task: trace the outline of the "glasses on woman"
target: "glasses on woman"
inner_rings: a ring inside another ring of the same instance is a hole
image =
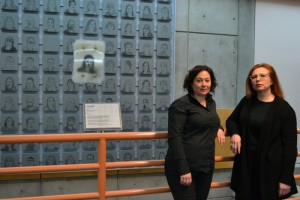
[[[267,76],[270,76],[270,74],[253,74],[255,75],[251,75],[248,77],[252,80],[256,80],[258,77],[262,80],[266,79]]]

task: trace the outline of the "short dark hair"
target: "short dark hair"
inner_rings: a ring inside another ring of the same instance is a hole
[[[194,94],[194,92],[192,86],[194,80],[199,73],[203,71],[207,71],[210,75],[211,81],[211,88],[210,90],[213,94],[215,91],[215,89],[218,84],[214,73],[212,69],[206,65],[196,65],[195,67],[188,71],[188,73],[185,78],[183,86],[184,89],[188,91],[189,94]]]

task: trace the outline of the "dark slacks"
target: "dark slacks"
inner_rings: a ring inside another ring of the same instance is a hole
[[[166,163],[165,166],[165,173],[167,180],[169,186],[174,199],[175,200],[206,200],[209,192],[213,175],[213,169],[210,173],[206,173],[198,171],[193,171],[191,172],[192,176],[192,184],[189,186],[184,186],[180,184],[180,176],[178,172],[174,166],[175,165],[170,163]]]

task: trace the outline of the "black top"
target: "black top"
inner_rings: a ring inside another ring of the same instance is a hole
[[[210,95],[207,95],[206,102],[206,107],[202,106],[195,98],[188,94],[174,101],[169,108],[168,137],[168,141],[169,147],[166,158],[166,162],[173,162],[176,166],[180,175],[189,173],[191,170],[196,171],[210,172],[214,167],[215,139],[218,129],[221,128],[219,118],[216,112],[216,106],[215,102]]]

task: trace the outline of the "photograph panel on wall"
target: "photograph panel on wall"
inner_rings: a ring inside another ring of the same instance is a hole
[[[158,139],[156,140],[155,141],[155,149],[158,150],[163,149],[167,150],[168,146],[168,142],[167,139]]]
[[[13,154],[3,154],[1,157],[1,167],[15,167],[19,166],[19,155],[15,153]]]
[[[136,2],[132,1],[122,1],[121,6],[121,14],[123,18],[133,19],[135,18],[137,13],[136,12],[137,8],[136,7]]]
[[[151,95],[139,95],[138,100],[138,108],[139,112],[144,113],[151,113],[153,109],[153,96]]]
[[[166,113],[157,113],[156,116],[156,130],[159,131],[167,131],[168,129],[168,114]]]
[[[117,73],[117,69],[118,61],[116,57],[105,57],[105,74],[108,75],[115,75]]]
[[[139,131],[149,131],[153,130],[153,118],[152,114],[140,113],[139,112],[138,128]]]
[[[138,145],[138,149],[139,151],[142,150],[148,150],[153,149],[153,140],[149,139],[144,139],[146,140],[138,140],[137,147]]]
[[[2,33],[1,36],[1,38],[3,38],[1,42],[1,52],[4,53],[15,53],[19,50],[17,49],[18,47],[18,38],[16,34],[4,33]]]
[[[40,147],[40,144],[38,143],[23,143],[22,146],[22,151],[26,153],[31,153],[35,152],[35,153],[39,151]]]
[[[71,152],[78,153],[76,152],[79,148],[79,142],[73,141],[75,142],[62,142],[63,150],[65,152]]]
[[[122,95],[120,96],[120,100],[121,112],[124,113],[133,113],[135,109],[135,99],[136,99],[135,95]],[[124,123],[123,125],[123,130],[124,128]]]
[[[82,155],[82,163],[94,163],[98,162],[98,153],[96,152],[83,152]]]
[[[156,75],[160,77],[166,77],[170,76],[171,72],[171,61],[168,59],[157,59],[156,62]]]
[[[140,19],[145,20],[152,20],[154,17],[154,4],[152,3],[141,3],[140,6],[140,11],[139,15]]]
[[[128,39],[124,39],[122,40],[121,41],[121,55],[125,57],[131,57],[135,56],[136,52],[136,44],[135,42],[137,41]]]
[[[151,77],[140,77],[138,83],[139,93],[142,94],[151,94],[153,89],[153,78]]]
[[[136,89],[136,82],[135,77],[125,76],[121,76],[120,81],[120,92],[123,94],[134,94],[134,93]]]
[[[161,77],[157,77],[156,82],[156,93],[159,94],[169,94],[171,90],[171,80],[168,76],[167,78]]]
[[[59,96],[54,94],[43,94],[43,98],[42,96],[43,101],[42,105],[43,109],[43,112],[47,113],[51,113],[58,112],[59,110]]]
[[[117,152],[115,151],[107,151],[106,156],[106,162],[113,162],[117,160]]]
[[[52,53],[56,53],[60,52],[60,36],[55,34],[44,34],[43,37],[43,51],[46,52]],[[68,45],[71,45],[66,42],[69,41],[69,40],[65,38],[68,41],[65,41],[64,48],[65,53],[71,53],[73,52],[73,48]],[[73,40],[70,40],[71,44],[73,43]],[[50,41],[52,42],[47,42]]]
[[[35,114],[25,114],[23,115],[22,116],[22,131],[25,133],[37,133],[39,130],[39,119],[37,115]]]
[[[58,0],[43,0],[44,10],[45,13],[48,14],[55,14],[59,13],[60,9],[60,1]]]
[[[108,141],[107,144],[107,148],[108,152],[110,150],[116,150],[117,144],[117,142],[115,141]]]
[[[39,154],[37,153],[25,153],[27,154],[23,154],[22,157],[22,166],[36,166],[40,165],[39,162]]]
[[[18,90],[18,75],[14,73],[15,74],[1,74],[1,77],[0,75],[2,82],[1,87],[1,91],[4,93],[16,93]]]
[[[6,53],[4,54],[0,54],[0,64],[1,62],[0,66],[2,71],[7,72],[16,72],[18,69],[18,54],[16,53]]]
[[[1,127],[2,134],[18,134],[19,126],[19,118],[17,114],[2,114],[1,117],[1,122],[2,120]]]
[[[83,96],[83,101],[82,99],[83,103],[98,103],[100,102],[99,97],[99,95],[95,94],[86,94],[84,95]]]
[[[105,55],[108,56],[115,56],[117,53],[117,46],[118,48],[117,41],[115,40],[110,39],[106,38],[103,38],[103,41],[104,39],[106,45],[104,46],[106,46],[105,49]]]
[[[122,19],[121,24],[121,36],[126,37],[135,37],[136,33],[136,21],[132,20],[128,20]]]
[[[24,0],[23,2],[22,0],[22,4],[23,10],[24,12],[37,13],[39,10],[39,2],[34,0]]]
[[[64,10],[64,13],[67,15],[78,15],[79,13],[80,5],[80,1],[78,0],[70,0],[66,1],[62,1],[64,2],[63,6]]]
[[[43,163],[41,164],[46,165],[58,165],[60,164],[59,153],[44,153],[42,157]]]
[[[37,93],[39,90],[39,78],[38,74],[22,74],[22,87],[23,93]]]
[[[139,56],[142,58],[151,58],[153,55],[154,43],[150,40],[151,41],[144,40],[140,40],[139,43]]]
[[[19,151],[19,146],[21,145],[17,144],[1,144],[0,146],[1,148],[2,158],[4,154],[10,154],[15,153]]]
[[[14,93],[16,94],[7,94],[3,93],[2,95],[1,93],[1,111],[4,112],[16,112],[18,109],[18,94]]]
[[[126,131],[124,132],[130,131],[134,131],[135,129],[135,114],[133,113],[129,113],[131,114],[123,113],[122,111],[122,131]]]
[[[154,34],[154,23],[150,22],[146,22],[142,21],[141,23],[140,21],[139,30],[139,34],[140,38],[147,39],[152,39]]]
[[[39,111],[39,95],[37,94],[23,94],[22,97],[22,111],[25,112],[30,112],[30,113]]]
[[[44,15],[43,18],[43,30],[45,34],[57,34],[59,31],[60,22],[59,19],[59,15]]]
[[[141,60],[140,58],[138,63],[139,69],[139,76],[152,76],[153,72],[153,69],[154,63],[153,59],[146,59],[142,58]]]
[[[44,73],[58,73],[59,71],[59,55],[57,54],[44,54],[43,57],[42,62],[43,62],[42,64]]]
[[[22,71],[25,73],[35,73],[39,71],[39,55],[37,54],[32,54],[26,53],[28,54],[23,54],[22,57]]]
[[[99,24],[97,18],[89,18],[85,17],[83,21],[83,33],[87,35],[98,35],[99,33]]]
[[[65,35],[63,39],[63,50],[65,54],[73,54],[74,49],[73,48],[73,44],[76,40],[77,39],[79,38],[74,36],[69,36]]]
[[[73,153],[74,152],[70,153],[63,153],[63,164],[67,165],[70,164],[78,164],[79,162],[79,154],[77,153]]]
[[[135,58],[123,58],[122,56],[121,61],[121,75],[124,76],[133,76],[135,74],[136,68]]]
[[[64,93],[78,93],[79,89],[79,84],[74,82],[72,79],[72,75],[64,75],[63,78],[63,89]]]
[[[79,17],[73,17],[75,16],[69,17],[70,16],[65,16],[63,19],[63,33],[67,35],[77,35],[79,32]]]
[[[66,94],[65,96],[64,94],[63,101],[63,108],[64,112],[78,112],[79,110],[79,96],[76,94]]]
[[[18,28],[18,16],[13,13],[5,12],[1,12],[0,14],[1,22],[0,27],[2,32],[10,32],[12,33],[17,32]]]
[[[112,36],[116,36],[118,32],[118,23],[117,19],[104,18],[102,22],[103,25],[102,26],[103,35]]]
[[[135,153],[135,151],[133,150],[120,150],[119,153],[119,160],[122,161],[131,161],[136,160]]]
[[[97,151],[98,147],[98,142],[96,141],[86,141],[82,142],[82,147],[83,151]]]
[[[88,1],[83,1],[83,14],[87,16],[90,16],[97,17],[99,12],[99,1],[97,0],[86,0]]]
[[[137,141],[131,140],[121,140],[120,143],[120,150],[134,150],[136,142]]]
[[[31,33],[35,33],[39,31],[39,27],[40,21],[39,16],[35,14],[24,13],[22,16],[22,30],[25,32]]]
[[[165,160],[166,155],[167,151],[168,150],[162,150],[164,149],[160,150],[155,150],[155,160]]]
[[[43,131],[46,133],[54,133],[59,131],[60,124],[59,121],[60,117],[59,119],[59,115],[58,113],[52,114],[44,113],[43,116],[43,125],[42,123]],[[50,147],[48,147],[46,148],[50,150]]]
[[[97,84],[93,83],[85,83],[83,86],[83,93],[88,94],[94,94],[98,93],[99,87]]]
[[[77,132],[79,129],[79,116],[76,114],[64,114],[63,117],[63,131],[66,132]]]
[[[39,38],[38,34],[27,34],[27,33],[23,35],[22,40],[22,47],[23,52],[30,53],[37,53],[39,50]]]
[[[171,54],[171,43],[167,41],[158,41],[157,44],[156,48],[157,52],[157,56],[160,57],[168,58]]]
[[[139,160],[149,160],[153,159],[152,152],[154,151],[150,150],[141,150],[137,152],[138,161]]]
[[[44,83],[43,82],[43,87],[44,89],[43,88],[44,93],[57,93],[59,90],[59,77],[56,75],[45,74],[43,77]]]
[[[102,84],[102,93],[116,93],[117,91],[117,77],[115,76],[106,76],[104,80],[103,80],[101,84]]]
[[[116,0],[104,0],[102,1],[103,15],[106,17],[117,17],[118,15],[118,1]]]
[[[168,95],[157,95],[156,98],[156,103],[155,101],[156,108],[156,112],[168,112],[168,110],[170,103],[170,96]]]
[[[166,23],[158,22],[157,25],[157,38],[160,39],[164,39],[166,40],[171,38],[172,34],[171,27],[171,23]]]
[[[1,5],[0,5],[3,11],[14,12],[18,10],[18,0],[12,0],[8,1],[1,1]]]
[[[170,21],[172,18],[172,14],[171,5],[169,4],[158,4],[157,7],[157,19],[160,21]]]
[[[118,102],[118,100],[117,95],[110,95],[104,94],[102,95],[101,96],[101,102],[106,103],[113,103]]]
[[[72,55],[64,55],[63,58],[63,69],[64,73],[68,73],[68,74],[70,73],[71,74],[73,70],[74,60],[74,56]]]

